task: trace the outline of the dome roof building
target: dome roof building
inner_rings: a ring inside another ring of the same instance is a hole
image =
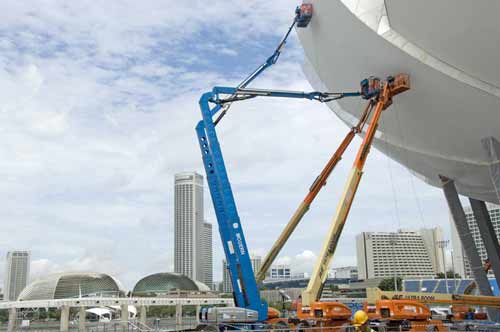
[[[70,273],[62,273],[52,274],[38,279],[25,287],[18,297],[19,301],[55,299],[87,297],[117,297],[124,296],[125,292],[119,281],[113,277],[103,273],[87,272],[72,272]]]
[[[148,275],[136,283],[132,292],[134,295],[145,296],[151,296],[164,295],[176,291],[182,291],[203,292],[211,290],[207,286],[200,282],[193,280],[186,276],[175,273],[165,272]]]

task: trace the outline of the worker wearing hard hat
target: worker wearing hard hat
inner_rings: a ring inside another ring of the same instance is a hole
[[[358,310],[354,315],[352,322],[352,325],[356,328],[356,332],[374,332],[374,330],[369,327],[368,324],[368,320],[369,318],[366,312],[362,310]]]

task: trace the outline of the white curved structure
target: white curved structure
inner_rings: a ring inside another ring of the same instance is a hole
[[[297,30],[307,58],[305,71],[315,89],[333,91],[347,91],[358,85],[362,78],[373,75],[383,78],[388,75],[403,72],[410,74],[412,89],[399,96],[392,107],[383,114],[378,134],[374,143],[378,149],[404,165],[433,185],[440,185],[439,174],[454,179],[460,194],[499,204],[488,169],[489,162],[481,144],[481,138],[492,136],[500,140],[500,43],[495,42],[500,28],[498,17],[500,2],[483,1],[425,0],[315,0],[313,19],[307,28]],[[364,106],[362,100],[346,99],[328,105],[347,125],[353,125]]]

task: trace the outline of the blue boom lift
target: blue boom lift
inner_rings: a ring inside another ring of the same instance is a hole
[[[236,308],[231,308],[227,315],[218,315],[225,309],[216,309],[202,312],[202,320],[208,323],[240,323],[244,324],[258,322],[269,323],[270,319],[278,316],[269,317],[268,304],[260,298],[257,282],[252,269],[250,257],[221,150],[216,131],[216,127],[227,112],[230,106],[234,102],[257,97],[276,97],[315,100],[321,102],[327,102],[346,97],[361,97],[369,100],[370,105],[373,105],[373,100],[380,92],[378,84],[371,84],[379,81],[375,78],[371,78],[361,81],[361,92],[336,93],[315,91],[311,92],[272,90],[248,88],[249,84],[269,67],[276,63],[290,33],[294,26],[303,27],[307,26],[312,16],[312,4],[304,4],[296,8],[296,15],[290,27],[274,52],[266,61],[236,87],[214,87],[212,91],[203,94],[199,102],[202,119],[196,126],[196,130],[210,192],[215,211],[222,243],[231,280]]]

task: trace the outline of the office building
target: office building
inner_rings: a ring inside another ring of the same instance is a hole
[[[270,272],[269,279],[291,279],[292,274],[291,271],[290,265],[286,264],[282,264],[278,265],[272,265],[270,269]]]
[[[223,279],[221,285],[221,291],[225,293],[231,293],[233,290],[230,277],[230,273],[228,268],[227,265],[226,260],[223,260],[222,267],[223,271]],[[253,256],[253,254],[250,258],[253,271],[254,271],[254,275],[256,275],[261,266],[262,261],[261,256]]]
[[[6,258],[6,264],[4,280],[4,300],[9,301],[15,301],[21,292],[26,286],[29,280],[30,266],[30,262],[31,256],[29,251],[8,251]]]
[[[253,256],[252,254],[251,258],[251,262],[252,268],[254,272],[254,275],[256,275],[260,269],[262,262],[262,260],[261,256]]]
[[[471,277],[471,269],[463,248],[454,223],[450,216],[451,232],[451,237],[453,252],[453,266],[456,273],[465,278]],[[480,256],[483,262],[487,259],[488,256],[477,225],[474,215],[470,206],[465,206],[464,210],[469,228],[474,240],[475,245]],[[488,203],[486,205],[490,216],[491,222],[496,234],[498,240],[500,237],[500,206]],[[493,275],[490,270],[490,275]]]
[[[233,290],[231,281],[230,274],[226,261],[227,260],[223,260],[222,265],[222,270],[223,268],[222,274],[223,272],[222,288],[222,292],[225,293],[232,293]]]
[[[203,250],[204,236],[204,228],[203,223],[204,219],[203,198],[203,177],[195,172],[188,172],[175,174],[174,195],[174,235],[175,239],[174,248],[174,271],[178,273],[199,281],[203,280],[205,270]]]
[[[203,252],[202,250],[203,258],[203,275],[200,281],[209,287],[212,287],[213,281],[213,261],[212,238],[212,224],[205,222],[203,224]]]
[[[396,232],[363,232],[356,237],[357,260],[359,279],[384,278],[392,277],[396,275],[403,278],[432,278],[439,272],[443,271],[444,267],[441,249],[437,248],[437,242],[442,240],[442,230],[438,227],[433,229],[422,229],[418,231],[408,231],[400,230]]]
[[[342,279],[346,279],[357,280],[358,278],[358,267],[356,266],[347,266],[345,267],[331,268],[327,276],[330,278]]]

